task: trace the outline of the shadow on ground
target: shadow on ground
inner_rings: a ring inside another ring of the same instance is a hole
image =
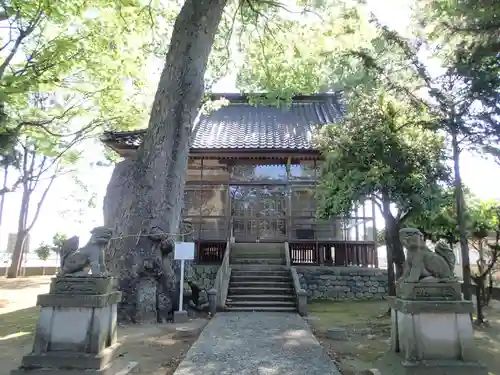
[[[119,341],[121,345],[119,349],[119,355],[126,362],[138,362],[138,366],[131,373],[138,375],[172,375],[179,363],[183,358],[207,321],[203,319],[197,319],[181,326],[195,328],[195,334],[188,337],[178,337],[176,331],[178,324],[146,325],[138,325],[120,326],[118,330]],[[33,337],[39,314],[39,307],[31,307],[0,315],[0,375],[9,375],[10,371],[18,367],[24,355],[29,353],[32,348]]]
[[[8,279],[4,277],[0,277],[0,290],[16,290],[37,287],[50,284],[51,280],[51,277],[45,276],[39,277],[30,277],[24,278]]]
[[[203,332],[175,373],[175,375],[230,375],[234,374],[243,375],[265,374],[280,375],[340,375],[336,367],[302,319],[297,314],[268,312],[234,312],[217,314]]]

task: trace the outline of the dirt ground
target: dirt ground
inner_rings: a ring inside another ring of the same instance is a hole
[[[337,363],[343,375],[353,375],[360,371],[372,368],[377,368],[384,374],[398,375],[402,373],[401,360],[397,355],[388,351],[390,338],[390,320],[386,313],[388,308],[386,301],[366,302],[325,302],[312,303],[309,307],[309,324],[322,344]],[[500,375],[500,309],[497,301],[485,311],[488,321],[488,327],[475,328],[475,355],[478,360],[487,366],[490,375]],[[329,328],[341,327],[346,329],[349,339],[345,341],[339,341],[328,339],[326,333]]]
[[[45,293],[49,291],[50,277],[33,277],[20,279],[8,279],[0,278],[0,375],[8,375],[11,370],[18,367],[23,356],[31,351],[33,333],[38,319],[39,309],[35,306],[38,293]],[[194,329],[199,333],[206,323],[208,319],[193,319],[189,323],[183,324],[145,325],[123,326],[119,327],[119,341],[122,345],[119,350],[119,355],[125,363],[130,362],[136,362],[139,364],[129,373],[141,375],[172,375],[178,365],[198,336],[197,334],[190,337],[177,337],[176,328],[181,327],[189,327]]]

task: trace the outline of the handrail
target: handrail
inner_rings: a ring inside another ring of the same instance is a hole
[[[230,254],[231,242],[229,239],[226,244],[226,247],[222,263],[217,272],[216,277],[214,283],[214,288],[217,292],[216,303],[216,308],[222,310],[224,308],[226,301],[228,290],[230,276],[231,272],[230,261]]]
[[[290,256],[289,243],[287,242],[285,242],[285,256],[286,266],[289,267],[291,266],[291,260]]]
[[[290,269],[291,274],[296,297],[298,312],[301,316],[306,316],[308,312],[307,309],[307,294],[306,290],[302,288],[299,279],[297,272],[295,267],[291,266]]]
[[[291,273],[293,281],[294,289],[296,294],[302,289],[297,272],[295,267],[291,267]]]

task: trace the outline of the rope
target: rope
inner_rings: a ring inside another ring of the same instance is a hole
[[[119,240],[130,237],[137,237],[135,238],[143,237],[147,237],[151,235],[155,235],[176,236],[178,235],[183,236],[192,235],[194,232],[193,228],[190,232],[182,233],[175,233],[161,232],[149,233],[139,234],[141,233],[130,235],[132,234],[126,235],[121,235],[117,237],[113,237],[109,238],[109,241],[114,240]]]

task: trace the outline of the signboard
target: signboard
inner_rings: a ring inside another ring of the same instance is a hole
[[[181,277],[179,283],[180,283],[179,300],[179,310],[181,313],[183,306],[183,298],[184,276],[184,266],[185,260],[194,260],[195,246],[194,242],[176,242],[174,252],[174,260],[180,260],[181,266],[180,275]]]
[[[195,252],[195,246],[194,242],[176,242],[175,244],[174,255],[174,259],[177,260],[194,260]]]

